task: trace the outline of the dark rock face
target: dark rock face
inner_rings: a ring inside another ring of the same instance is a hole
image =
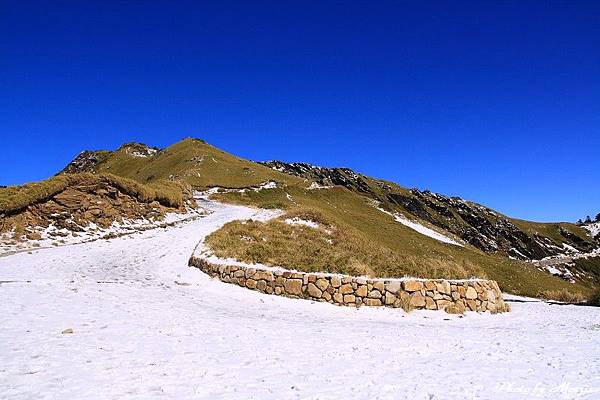
[[[324,185],[339,185],[391,206],[398,206],[414,216],[456,235],[468,243],[487,253],[501,253],[519,259],[538,259],[559,254],[565,251],[550,238],[536,234],[527,234],[510,220],[488,208],[456,197],[450,197],[424,190],[412,189],[407,192],[396,189],[384,182],[362,176],[347,168],[324,168],[305,163],[287,163],[279,161],[270,161],[261,163],[278,171],[312,180]],[[560,234],[565,238],[565,242],[581,251],[592,251],[594,244],[561,227]],[[371,188],[377,186],[377,193]]]
[[[75,157],[60,173],[75,173],[92,172],[96,171],[97,166],[105,160],[111,155],[117,152],[123,152],[132,157],[151,157],[158,153],[160,149],[156,147],[152,147],[141,143],[132,142],[122,145],[116,152],[104,150],[93,151],[85,150]]]
[[[96,166],[108,157],[111,152],[101,151],[91,151],[85,150],[75,157],[60,173],[72,173],[93,172]]]
[[[315,166],[307,163],[286,163],[279,161],[269,161],[260,163],[275,170],[289,174],[313,180],[322,185],[336,185],[343,186],[355,191],[365,194],[374,194],[373,190],[371,189],[366,181],[352,170],[347,168],[327,168]]]

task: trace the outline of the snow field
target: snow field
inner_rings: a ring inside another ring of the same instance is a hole
[[[199,239],[233,219],[264,219],[272,217],[268,212],[204,201],[213,214],[172,227],[151,230],[113,239],[40,250],[0,257],[0,399],[53,399],[57,398],[124,399],[170,398],[185,399],[336,399],[340,398],[493,399],[553,398],[599,399],[600,393],[600,312],[598,308],[547,304],[529,299],[513,298],[512,313],[497,315],[469,313],[463,317],[437,312],[420,311],[407,314],[400,310],[368,307],[356,309],[266,295],[216,281],[186,264]],[[60,333],[69,328],[74,329],[72,334]]]

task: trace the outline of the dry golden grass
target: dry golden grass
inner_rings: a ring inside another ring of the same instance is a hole
[[[10,215],[24,209],[30,205],[46,201],[67,188],[76,185],[92,185],[99,182],[108,183],[123,192],[136,198],[142,202],[151,202],[156,200],[164,206],[178,208],[184,205],[184,186],[177,182],[160,181],[145,186],[131,179],[119,177],[109,174],[95,174],[83,173],[81,174],[62,174],[43,181],[29,183],[21,186],[11,186],[0,190],[0,214]]]
[[[460,303],[456,303],[458,304],[452,304],[445,308],[445,312],[449,314],[464,314],[466,310],[465,306]]]
[[[410,301],[410,297],[403,297],[399,299],[400,307],[402,309],[406,312],[409,313],[415,310],[414,306],[411,305]]]
[[[564,288],[560,289],[554,290],[548,290],[540,292],[538,297],[545,299],[550,300],[558,301],[568,303],[580,303],[586,301],[586,297],[582,293],[570,291]]]
[[[302,181],[301,179],[273,170],[263,165],[236,157],[212,146],[199,139],[187,138],[170,146],[151,157],[137,157],[129,155],[124,148],[114,151],[95,167],[95,172],[107,172],[133,179],[143,183],[152,182],[159,180],[167,180],[172,177],[188,183],[197,188],[206,188],[216,186],[230,188],[243,188],[251,186],[257,186],[269,180],[292,183]]]
[[[335,252],[346,247],[341,253],[350,255],[347,266],[337,266],[334,270],[358,271],[362,274],[380,277],[399,277],[410,275],[428,278],[465,278],[476,277],[497,280],[503,291],[526,296],[536,296],[540,291],[564,288],[591,295],[590,288],[580,283],[574,285],[539,270],[530,264],[499,256],[486,254],[470,246],[462,247],[442,243],[411,230],[375,208],[372,202],[364,197],[339,187],[325,190],[306,190],[302,185],[292,185],[281,188],[241,193],[220,193],[212,197],[221,201],[263,207],[267,205],[277,205],[289,215],[315,219],[323,225],[330,223],[339,235],[344,234],[352,238],[350,243],[336,247]],[[267,245],[263,244],[252,254],[256,260],[302,270],[307,264],[313,264],[311,260],[285,265],[285,261],[296,260],[301,256],[290,257],[279,254],[277,259],[265,257]],[[247,253],[248,243],[243,243],[241,249],[236,249],[239,241],[222,234],[224,242],[220,248],[221,254],[237,254],[248,259]],[[369,256],[373,252],[377,253],[372,260]],[[287,254],[284,240],[281,244]],[[319,232],[321,242],[323,237]],[[227,232],[232,228],[226,227]]]
[[[310,272],[323,271],[353,275],[364,275],[376,277],[405,275],[420,277],[436,277],[463,278],[486,275],[474,264],[449,264],[436,260],[426,263],[411,255],[406,255],[364,235],[353,227],[334,220],[319,211],[311,209],[298,209],[289,212],[277,219],[266,222],[248,221],[236,221],[228,223],[221,229],[208,236],[206,242],[216,255],[223,257],[232,257],[245,262],[284,266]],[[283,221],[289,218],[299,218],[319,223],[318,228],[301,225],[290,225]]]

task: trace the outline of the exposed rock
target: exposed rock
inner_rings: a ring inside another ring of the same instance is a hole
[[[418,308],[423,307],[426,305],[426,301],[424,296],[419,292],[414,292],[410,297],[410,305],[413,307]]]
[[[435,301],[430,297],[426,297],[425,299],[426,303],[426,309],[433,310],[437,308],[437,305]]]
[[[450,197],[424,190],[412,189],[408,192],[379,180],[367,177],[346,168],[326,168],[303,163],[288,163],[276,161],[262,163],[278,171],[312,180],[322,185],[339,185],[358,193],[385,205],[387,209],[398,209],[459,237],[466,242],[487,253],[498,253],[520,259],[541,259],[545,257],[565,254],[562,242],[583,252],[590,252],[599,244],[561,226],[558,232],[564,240],[557,242],[556,236],[543,236],[526,232],[506,217],[484,206],[456,197]]]
[[[380,299],[374,299],[368,298],[364,300],[366,306],[382,306],[382,303]]]
[[[339,287],[339,293],[344,294],[352,293],[353,292],[353,288],[351,283],[346,283]]]
[[[360,287],[359,285],[355,291],[355,294],[360,297],[366,297],[367,295],[367,286],[365,285],[361,285]]]
[[[286,279],[284,283],[285,292],[289,294],[296,295],[301,295],[302,291],[302,280],[300,279]]]
[[[381,281],[364,280],[365,284],[358,284],[357,279],[349,276],[336,277],[341,285],[337,288],[327,282],[334,276],[319,277],[315,275],[289,271],[277,271],[272,275],[264,274],[263,269],[249,268],[240,266],[214,265],[201,258],[191,257],[189,264],[224,282],[230,282],[266,293],[323,301],[333,302],[338,305],[349,305],[359,307],[363,305],[402,308],[408,311],[412,309],[445,309],[450,313],[462,313],[467,309],[480,312],[488,310],[493,313],[506,312],[510,309],[502,299],[500,290],[494,281],[455,281],[449,282],[441,280],[423,280],[419,281],[385,280],[383,293],[374,287],[382,288]],[[401,283],[413,291],[398,289]],[[450,287],[450,294],[442,294],[438,289],[446,290]],[[270,284],[264,279],[274,279]],[[256,277],[265,278],[257,281]],[[429,287],[433,290],[424,290]]]
[[[353,295],[348,294],[343,296],[343,302],[346,303],[355,303],[356,299],[357,298]]]
[[[321,278],[316,281],[316,285],[321,291],[325,291],[329,286],[329,282],[325,279]]]
[[[392,282],[387,282],[385,286],[385,290],[395,294],[401,289],[401,282],[399,281],[390,281]]]
[[[311,296],[316,298],[320,298],[322,294],[322,292],[316,285],[312,283],[308,283],[307,289],[307,293]]]
[[[408,292],[413,292],[421,290],[424,286],[422,282],[418,281],[403,281],[402,283],[403,289],[407,291]]]
[[[396,296],[390,292],[387,292],[386,290],[385,297],[385,304],[388,305],[394,304],[394,303],[396,300]]]
[[[478,297],[478,293],[477,292],[472,286],[469,286],[466,291],[465,297],[468,299],[475,299]]]
[[[332,276],[331,279],[331,286],[335,288],[336,288],[341,286],[341,277],[337,276]]]

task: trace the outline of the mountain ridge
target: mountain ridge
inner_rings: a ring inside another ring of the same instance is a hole
[[[370,177],[346,168],[327,168],[304,163],[286,163],[278,161],[254,162],[230,154],[210,145],[201,139],[188,138],[162,149],[138,143],[127,143],[115,150],[83,151],[57,175],[85,173],[109,173],[146,184],[157,184],[162,181],[181,181],[198,190],[214,189],[212,196],[218,200],[266,208],[276,208],[309,216],[319,215],[346,233],[336,239],[352,241],[354,250],[331,254],[329,269],[343,271],[354,263],[362,263],[361,267],[352,266],[352,272],[363,270],[378,276],[401,276],[409,271],[413,275],[444,274],[455,277],[469,277],[469,271],[481,271],[483,275],[497,280],[510,292],[536,296],[539,291],[564,287],[574,281],[578,290],[584,292],[600,283],[595,261],[577,264],[570,255],[585,255],[599,246],[586,229],[571,223],[539,223],[511,218],[477,203],[424,190],[408,189],[389,181]],[[233,247],[243,246],[248,234],[273,233],[274,240],[289,240],[272,230],[281,229],[281,225],[253,226],[254,232],[245,232],[251,225],[239,225],[228,233],[235,236],[228,244]],[[309,267],[306,263],[316,261],[307,241],[306,254],[270,259],[295,263],[286,266],[301,269]],[[249,253],[259,261],[273,249],[258,242],[248,248]],[[550,265],[532,264],[533,260],[555,259],[561,261]],[[365,265],[367,254],[379,254],[373,265]],[[311,239],[314,244],[330,239],[314,234]],[[362,251],[364,245],[365,254],[357,259],[353,254]],[[286,235],[300,234],[292,229]],[[439,237],[450,238],[444,244]]]

